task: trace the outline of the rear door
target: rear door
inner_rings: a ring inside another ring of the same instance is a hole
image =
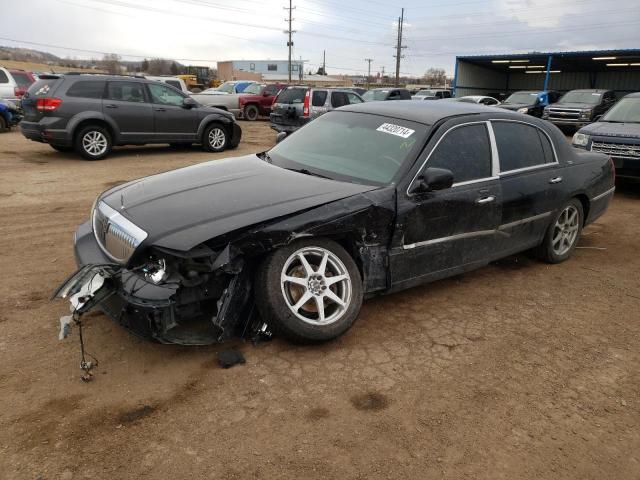
[[[436,167],[453,171],[454,185],[447,189],[419,194],[411,194],[411,187],[398,193],[397,231],[394,235],[391,268],[392,282],[397,285],[431,277],[445,276],[453,270],[485,261],[493,253],[498,235],[497,231],[501,217],[501,195],[500,184],[496,174],[497,163],[492,150],[487,121],[456,123],[451,122],[441,128],[442,134],[434,136],[418,164],[422,166],[415,174],[412,185],[425,168]]]
[[[152,103],[155,135],[155,141],[159,142],[182,141],[190,141],[196,139],[200,119],[198,110],[184,107],[184,101],[185,95],[173,88],[159,83],[148,83],[147,85]]]
[[[120,81],[108,81],[105,96],[102,102],[104,115],[109,117],[117,124],[122,143],[133,142],[143,142],[150,141],[153,137],[153,111],[143,86],[142,82]]]
[[[502,216],[500,228],[504,240],[498,248],[507,253],[520,251],[538,244],[543,236],[555,210],[561,201],[562,192],[563,172],[558,163],[553,144],[549,137],[542,129],[525,122],[506,120],[491,120],[500,164],[500,181],[503,199]]]

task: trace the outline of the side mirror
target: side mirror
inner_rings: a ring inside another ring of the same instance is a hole
[[[287,137],[287,132],[279,132],[276,138],[276,144],[279,143]]]
[[[189,97],[185,97],[183,100],[183,107],[189,109],[197,106],[197,103],[193,98]]]
[[[433,191],[442,190],[449,188],[453,185],[453,174],[450,170],[432,167],[428,167],[417,179],[417,181],[413,186],[411,193],[416,194],[429,192]]]

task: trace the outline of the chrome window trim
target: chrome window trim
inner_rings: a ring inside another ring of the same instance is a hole
[[[549,211],[509,223],[500,225],[498,228],[490,230],[482,230],[457,234],[449,236],[436,238],[405,245],[403,245],[403,250],[415,249],[413,248],[437,244],[455,240],[480,236],[492,235],[498,233],[502,233],[502,231],[523,224],[546,218],[552,215],[553,211]]]
[[[488,181],[496,179],[495,173],[496,171],[498,158],[493,154],[497,154],[497,148],[495,144],[495,139],[492,135],[491,127],[489,121],[484,120],[478,121],[467,122],[455,125],[446,130],[438,140],[416,172],[408,186],[406,192],[408,197],[416,196],[410,192],[412,186],[421,172],[424,170],[425,166],[444,138],[452,131],[458,128],[470,125],[484,124],[487,132],[491,148],[491,166],[492,176],[475,179],[462,182],[454,183],[451,188],[476,183]]]
[[[616,187],[615,186],[610,189],[596,196],[591,199],[592,201],[596,201],[601,199],[615,192]]]
[[[499,171],[499,176],[518,173],[547,167],[551,166],[555,166],[559,165],[559,162],[555,145],[550,136],[545,130],[538,126],[526,121],[509,119],[490,119],[491,126],[493,122],[505,122],[518,123],[530,126],[542,132],[546,136],[549,141],[551,145],[553,154],[554,162],[552,162],[516,169],[504,171]]]

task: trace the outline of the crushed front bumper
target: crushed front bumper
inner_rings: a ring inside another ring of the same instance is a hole
[[[97,306],[110,318],[136,335],[163,343],[187,345],[207,345],[220,342],[249,331],[253,309],[250,292],[251,288],[250,273],[247,268],[234,275],[220,273],[219,287],[203,287],[200,291],[184,288],[178,283],[155,285],[138,273],[112,263],[101,250],[94,237],[90,222],[86,222],[78,227],[74,237],[75,258],[80,270],[89,266],[110,266],[115,273],[109,277],[100,291],[95,294],[101,298],[90,307]]]

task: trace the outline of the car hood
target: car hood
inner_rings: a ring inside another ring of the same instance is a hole
[[[260,159],[255,154],[241,157],[213,161],[140,179],[107,191],[102,197],[103,201],[148,233],[145,244],[186,251],[203,242],[238,229],[261,223],[378,188],[377,187],[330,180],[294,172],[275,166]]]
[[[625,137],[629,138],[640,139],[640,123],[623,123],[601,122],[597,122],[582,128],[579,132],[594,136],[617,137]]]
[[[512,111],[517,111],[518,109],[526,107],[529,108],[533,107],[535,105],[529,104],[503,104],[499,105],[496,105],[497,108],[500,108]]]
[[[550,108],[564,108],[571,109],[590,110],[594,109],[597,105],[585,103],[556,103],[550,105]]]

